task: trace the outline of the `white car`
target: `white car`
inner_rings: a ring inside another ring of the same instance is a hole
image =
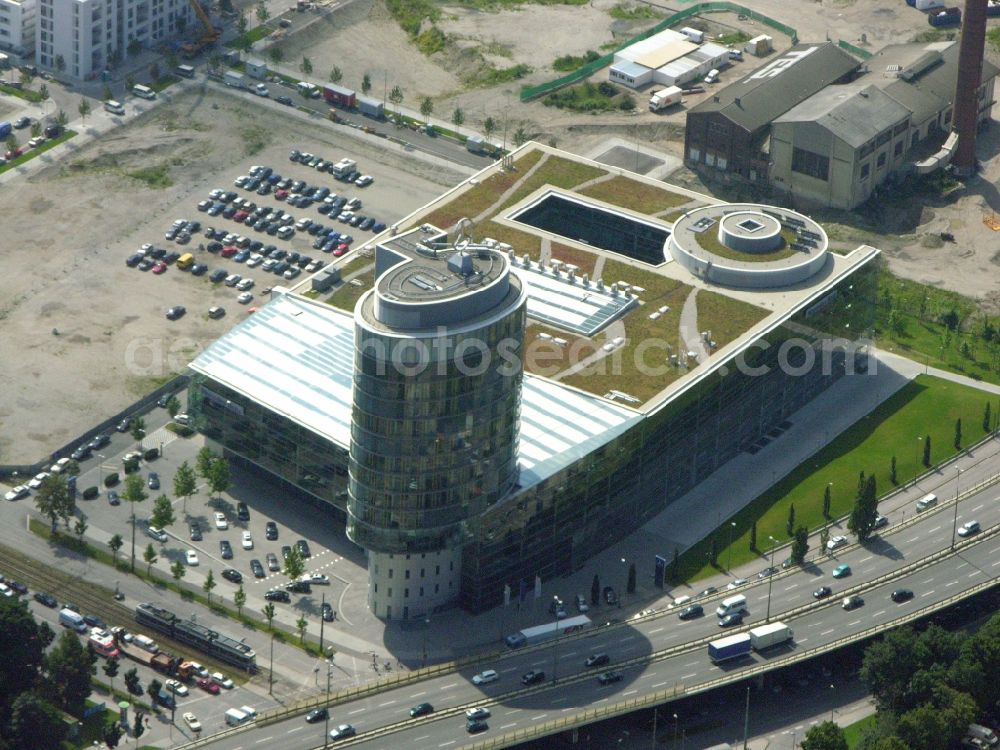
[[[238,295],[237,300],[240,304],[247,304],[251,302],[253,298],[253,294],[248,291],[244,291]]]
[[[254,545],[252,537],[251,532],[245,530],[242,534],[242,547],[246,550],[253,549]]]
[[[202,729],[200,722],[194,713],[190,712],[183,713],[183,718],[185,722],[193,732],[198,732]]]
[[[227,287],[235,287],[239,283],[242,278],[240,274],[231,274],[225,278],[224,283]]]
[[[22,498],[30,494],[30,489],[24,485],[20,485],[13,488],[5,494],[5,499],[9,501],[14,501]]]
[[[831,551],[848,544],[848,537],[841,535],[837,535],[830,538],[827,542],[826,550]]]
[[[185,696],[189,694],[188,687],[176,679],[167,679],[164,684],[167,690],[181,696]]]
[[[980,525],[978,521],[972,520],[964,524],[958,529],[957,534],[961,537],[968,537],[980,531]]]
[[[330,585],[330,580],[328,576],[323,574],[313,573],[315,574],[307,574],[301,577],[299,581],[307,582],[316,585]]]
[[[373,181],[373,177],[369,175],[360,175],[355,181],[355,185],[360,187],[364,187],[370,185]]]
[[[253,90],[256,95],[263,97],[269,97],[269,90],[266,85],[262,83],[258,83]]]
[[[214,515],[215,526],[217,530],[224,530],[228,529],[228,522],[223,512],[216,512]]]
[[[192,549],[185,550],[185,555],[186,563],[190,566],[199,566],[199,559],[196,552]]]
[[[253,279],[247,278],[243,278],[236,286],[237,289],[241,291],[247,291],[253,287],[254,283]]]
[[[233,681],[220,672],[216,672],[211,675],[212,681],[226,689],[233,689],[234,685]]]
[[[748,583],[748,579],[738,578],[727,584],[727,590],[733,590]]]
[[[254,253],[247,259],[246,264],[247,267],[255,267],[261,264],[264,260],[263,256],[259,253]]]
[[[52,474],[60,474],[65,470],[66,466],[70,463],[71,459],[67,457],[59,459],[56,463],[51,466],[49,470]]]
[[[173,418],[173,422],[182,425],[189,425],[189,416],[185,413],[177,413]]]
[[[217,188],[210,191],[209,196],[211,199],[216,200],[220,199],[226,192],[221,188]]]
[[[472,680],[475,685],[481,685],[490,683],[496,681],[499,677],[498,673],[494,670],[490,669],[491,670],[485,670],[477,675],[473,676]]]
[[[38,489],[41,485],[44,480],[48,478],[51,474],[47,472],[41,472],[33,477],[26,485],[31,489]]]

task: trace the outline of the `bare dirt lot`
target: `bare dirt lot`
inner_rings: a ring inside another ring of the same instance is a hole
[[[0,259],[0,309],[5,346],[0,371],[6,394],[0,402],[0,463],[33,462],[129,404],[184,367],[199,350],[248,314],[236,301],[237,291],[171,268],[161,276],[126,267],[124,259],[146,241],[171,250],[191,251],[213,269],[221,266],[256,279],[254,305],[267,302],[261,291],[280,279],[197,249],[200,236],[184,247],[164,240],[164,232],[176,218],[185,218],[237,232],[244,228],[230,221],[197,212],[196,205],[214,187],[232,188],[233,179],[254,164],[268,164],[283,174],[342,191],[342,185],[286,158],[290,147],[332,157],[352,156],[376,181],[369,189],[348,191],[364,200],[364,209],[387,223],[397,220],[458,181],[463,175],[407,154],[350,138],[350,131],[323,123],[312,123],[252,99],[211,90],[182,95],[34,175],[6,183],[0,213],[4,247]],[[316,256],[307,235],[286,243],[244,229],[245,235]],[[128,175],[145,168],[173,183],[159,190]],[[186,305],[188,314],[174,323],[164,318],[167,306]],[[228,311],[220,321],[207,319],[207,307],[218,304]],[[259,203],[276,203],[271,196],[251,196]],[[315,219],[321,218],[313,207],[304,212]],[[360,240],[371,233],[353,232]]]

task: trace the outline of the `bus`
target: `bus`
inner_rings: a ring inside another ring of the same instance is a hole
[[[156,92],[152,89],[146,86],[139,84],[135,84],[132,89],[132,92],[135,96],[146,99],[152,100],[156,98]]]

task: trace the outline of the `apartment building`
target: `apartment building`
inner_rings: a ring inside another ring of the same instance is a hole
[[[134,41],[144,47],[153,47],[170,38],[178,36],[196,19],[190,0],[38,0],[38,18],[36,28],[36,61],[40,66],[58,70],[74,78],[89,79],[97,76],[117,59],[124,58]]]
[[[9,52],[24,58],[29,58],[33,53],[35,42],[35,32],[36,0],[0,0],[0,51]]]

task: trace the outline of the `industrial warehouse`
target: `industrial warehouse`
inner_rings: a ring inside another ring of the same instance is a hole
[[[773,206],[720,203],[531,142],[512,153],[510,170],[495,164],[401,222],[352,263],[366,280],[357,302],[337,310],[337,296],[358,288],[344,283],[326,302],[276,288],[270,301],[193,360],[188,410],[193,424],[237,463],[281,480],[290,499],[325,509],[368,554],[370,608],[380,619],[405,621],[457,603],[473,613],[489,609],[530,581],[564,575],[634,530],[741,452],[753,452],[786,429],[798,409],[844,375],[865,373],[879,251],[865,245],[844,256],[829,251],[823,228],[800,213]],[[533,164],[531,185],[484,222],[456,221],[467,202],[499,195],[508,174],[522,181]],[[639,194],[661,208],[678,207],[676,221],[664,220],[629,204]],[[604,222],[609,236],[583,242],[573,229]],[[579,174],[577,190],[565,187],[567,173]],[[606,190],[622,196],[619,204],[600,198]]]

